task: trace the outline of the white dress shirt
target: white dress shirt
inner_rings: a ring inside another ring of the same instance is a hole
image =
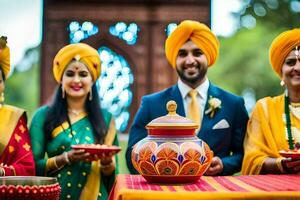
[[[200,110],[200,114],[202,117],[203,120],[203,115],[205,107],[205,105],[207,101],[207,93],[209,86],[209,82],[207,78],[205,78],[206,80],[200,85],[196,88],[194,89],[198,91],[197,97],[197,101],[199,105]],[[191,98],[188,94],[193,88],[182,82],[180,78],[178,80],[178,87],[180,92],[183,99],[184,110],[187,117],[188,110],[188,106],[191,100]]]

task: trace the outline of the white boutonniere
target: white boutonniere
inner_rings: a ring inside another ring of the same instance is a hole
[[[220,99],[210,96],[208,101],[209,107],[205,112],[205,114],[209,114],[209,116],[211,119],[220,108],[221,110],[221,103],[222,103]]]

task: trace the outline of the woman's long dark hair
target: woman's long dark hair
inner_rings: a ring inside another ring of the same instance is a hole
[[[70,122],[70,118],[68,116],[68,107],[67,103],[66,98],[62,98],[62,86],[61,84],[57,87],[53,102],[49,107],[46,117],[44,125],[44,131],[47,137],[47,138],[51,140],[51,134],[53,130],[67,120],[72,132],[72,127]],[[97,143],[103,144],[105,136],[107,132],[107,127],[104,120],[101,110],[99,98],[97,89],[95,84],[93,84],[92,89],[93,98],[90,101],[87,97],[85,104],[85,109],[87,113],[88,117],[93,129],[94,137]]]

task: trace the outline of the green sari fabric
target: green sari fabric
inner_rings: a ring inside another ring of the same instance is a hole
[[[71,145],[80,144],[90,144],[94,143],[94,140],[92,127],[86,115],[85,116],[72,124],[72,134],[70,127],[63,130],[57,134],[49,141],[47,140],[43,131],[43,127],[48,107],[45,106],[40,108],[34,115],[30,128],[30,132],[33,152],[36,165],[36,174],[42,176],[52,176],[57,177],[62,190],[61,192],[60,199],[79,199],[81,192],[85,185],[91,169],[91,162],[75,162],[69,165],[66,165],[61,169],[50,174],[46,172],[46,165],[48,157],[53,157],[71,149]],[[118,172],[118,160],[116,155],[116,167],[115,174],[108,176],[101,175],[98,199],[107,199],[111,188],[115,180],[115,176]],[[102,111],[103,116],[107,125],[110,125],[111,116],[108,112]],[[115,134],[113,145],[119,145],[118,143],[117,134]]]

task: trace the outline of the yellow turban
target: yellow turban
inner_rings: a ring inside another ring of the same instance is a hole
[[[218,56],[219,52],[219,42],[217,38],[205,24],[200,23],[196,21],[188,20],[184,20],[186,21],[181,22],[178,26],[171,34],[167,39],[165,45],[165,50],[166,56],[170,64],[175,68],[176,66],[176,60],[178,52],[182,45],[188,41],[189,39],[197,45],[203,52],[206,57],[208,62],[208,67],[214,64]]]
[[[61,79],[66,68],[69,63],[74,60],[80,61],[86,65],[90,72],[94,82],[95,82],[100,75],[101,71],[101,67],[100,58],[98,53],[97,50],[86,44],[82,43],[79,43],[75,44],[71,44],[64,47],[60,50],[59,51],[56,55],[53,62],[53,71],[54,77],[57,82],[61,82]]]
[[[289,30],[282,33],[274,39],[270,47],[269,52],[269,59],[273,69],[280,77],[282,76],[282,72],[281,70],[285,60],[288,55],[296,46],[300,46],[300,28],[296,28],[296,29]]]
[[[8,47],[8,46],[3,47],[5,48],[0,49],[0,66],[4,74],[4,75],[6,79],[8,75],[10,70],[10,51]]]

